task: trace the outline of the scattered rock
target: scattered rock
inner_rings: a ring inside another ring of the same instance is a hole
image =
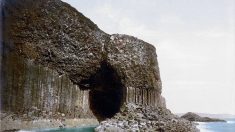
[[[123,105],[120,112],[116,114],[113,118],[102,121],[99,126],[94,130],[98,132],[118,130],[121,131],[137,131],[160,132],[195,132],[199,131],[195,126],[195,124],[184,119],[182,119],[172,114],[168,109],[160,107],[156,108],[148,106],[137,105],[129,103]]]

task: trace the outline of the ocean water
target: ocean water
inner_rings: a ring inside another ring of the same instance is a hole
[[[200,129],[200,132],[235,132],[235,119],[224,119],[228,122],[197,122],[200,124],[196,127]]]

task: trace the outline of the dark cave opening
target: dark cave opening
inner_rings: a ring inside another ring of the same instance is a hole
[[[119,112],[120,108],[123,103],[123,101],[125,93],[125,89],[122,83],[121,84],[121,79],[120,77],[113,67],[109,65],[106,61],[103,61],[99,70],[87,80],[83,80],[81,83],[85,85],[82,85],[83,89],[90,89],[89,94],[89,102],[90,108],[93,113],[99,121],[101,121],[107,118],[111,118],[112,117],[118,112]],[[85,86],[86,88],[83,87]]]

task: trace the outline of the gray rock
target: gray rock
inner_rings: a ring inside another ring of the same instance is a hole
[[[96,130],[98,132],[104,130],[102,129],[107,129],[110,127],[116,127],[120,129],[120,130],[129,131],[127,130],[136,131],[161,131],[174,132],[178,131],[185,132],[196,132],[198,131],[194,124],[190,122],[174,116],[170,111],[165,108],[160,107],[158,108],[147,106],[144,107],[139,105],[130,104],[126,104],[122,107],[122,111],[121,111],[112,118],[107,120],[100,123]],[[127,117],[132,117],[131,119],[129,118],[122,118],[124,117],[119,115],[130,115]],[[158,115],[153,117],[149,118],[152,113],[156,113]],[[128,122],[128,126],[123,127],[124,122]],[[143,114],[138,112],[140,111],[145,111],[145,113]],[[142,116],[138,116],[136,115],[141,115]]]

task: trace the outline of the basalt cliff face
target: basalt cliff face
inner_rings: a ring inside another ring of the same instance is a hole
[[[1,44],[1,111],[9,112],[13,113],[21,118],[29,118],[33,119],[37,117],[56,118],[59,114],[66,118],[87,117],[95,117],[100,121],[111,118],[117,113],[124,104],[129,103],[156,108],[160,107],[165,109],[165,101],[161,94],[162,89],[156,52],[154,46],[132,36],[116,34],[110,35],[102,31],[90,20],[69,5],[59,0],[6,0],[2,2],[2,22],[3,40]]]
[[[1,96],[2,98],[2,109],[9,111],[23,113],[30,111],[32,106],[47,112],[58,112],[65,113],[66,116],[76,116],[77,113],[83,116],[80,111],[87,112],[90,116],[88,105],[89,104],[92,111],[101,120],[108,117],[112,117],[119,109],[124,102],[128,102],[146,105],[157,106],[165,106],[164,101],[161,95],[161,83],[155,48],[151,45],[139,39],[130,36],[117,34],[111,35],[107,34],[102,31],[91,21],[66,3],[56,0],[39,0],[35,1],[29,0],[8,0],[3,3],[3,39],[2,70],[3,80]]]

